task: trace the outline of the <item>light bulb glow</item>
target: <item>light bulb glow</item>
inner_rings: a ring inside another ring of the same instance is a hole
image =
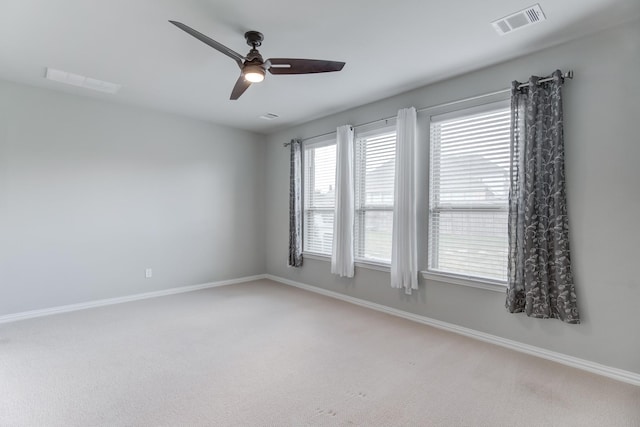
[[[253,72],[245,73],[244,78],[248,81],[254,83],[260,82],[264,80],[264,76],[262,74]]]
[[[244,79],[252,83],[257,83],[263,81],[265,77],[265,69],[258,65],[246,65],[243,70]]]

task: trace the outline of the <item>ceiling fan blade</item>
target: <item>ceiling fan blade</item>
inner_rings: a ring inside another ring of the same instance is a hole
[[[206,44],[233,59],[238,65],[241,69],[243,63],[246,59],[246,58],[229,48],[216,41],[192,28],[180,22],[169,20],[169,22],[191,35]]]
[[[230,98],[232,100],[236,100],[248,89],[251,84],[251,82],[250,82],[245,79],[243,74],[241,74],[236,82],[236,83],[232,91]]]
[[[320,73],[338,71],[342,70],[345,64],[344,62],[322,60],[304,59],[282,58],[271,58],[265,62],[270,64],[269,72],[272,74],[299,74]]]

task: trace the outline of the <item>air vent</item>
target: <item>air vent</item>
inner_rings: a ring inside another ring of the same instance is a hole
[[[279,116],[273,113],[267,113],[258,117],[265,120],[273,120],[279,117]]]
[[[51,68],[47,68],[45,77],[50,80],[83,88],[110,94],[115,94],[121,87],[121,85],[84,76],[64,71]]]
[[[546,18],[539,4],[535,5],[518,12],[495,21],[491,23],[494,28],[501,36],[511,32],[536,23],[546,20]]]

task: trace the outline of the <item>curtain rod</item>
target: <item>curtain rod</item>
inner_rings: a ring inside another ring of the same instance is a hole
[[[457,100],[422,108],[416,110],[417,113],[433,109],[445,107],[475,100],[510,92],[513,89],[509,88],[467,98]],[[351,126],[355,128],[361,127],[396,118],[396,116],[379,119],[368,122]],[[336,130],[329,132],[301,139],[302,142],[312,139],[331,135],[336,133]],[[573,70],[570,70],[562,75],[562,79],[573,79],[574,75]],[[538,80],[538,83],[542,83],[553,80],[555,77],[550,76]],[[518,88],[529,87],[529,82],[518,85]],[[287,142],[282,144],[285,147],[289,146],[292,142]]]

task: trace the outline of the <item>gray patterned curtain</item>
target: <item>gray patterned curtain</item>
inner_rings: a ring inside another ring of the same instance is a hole
[[[525,312],[529,317],[544,318],[557,318],[568,323],[580,323],[570,262],[569,235],[565,188],[562,89],[563,80],[562,73],[558,70],[552,74],[552,81],[541,83],[538,77],[531,77],[528,87],[518,88],[519,82],[512,83],[512,164],[509,209],[509,245],[508,284],[506,307],[511,312]]]
[[[302,248],[302,231],[301,178],[301,140],[292,140],[290,144],[290,178],[289,201],[289,254],[288,265],[294,267],[299,267],[303,265]]]

